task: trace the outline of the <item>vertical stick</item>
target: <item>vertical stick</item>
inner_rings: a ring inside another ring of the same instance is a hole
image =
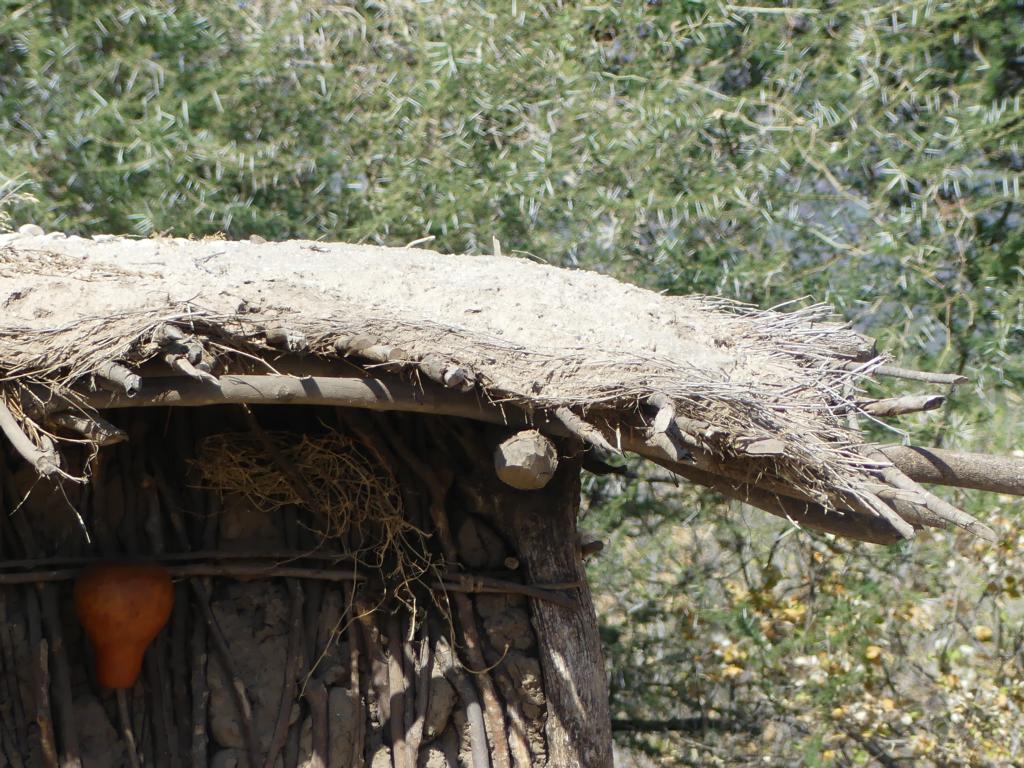
[[[26,728],[26,713],[30,712],[31,703],[30,694],[19,685],[16,672],[18,665],[13,643],[7,610],[8,597],[17,595],[16,588],[0,589],[0,664],[7,690],[4,700],[9,704],[12,718],[5,718],[5,724],[9,723],[12,731],[13,745],[11,751],[16,757],[9,757],[13,765],[18,768],[22,756],[29,757],[29,738]],[[8,522],[9,513],[0,495],[0,529],[9,543],[12,538]],[[8,544],[7,554],[13,551]]]
[[[39,727],[40,735],[42,761],[44,768],[58,768],[58,759],[49,704],[49,695],[48,644],[46,638],[41,638],[36,650],[36,721]]]
[[[295,698],[302,657],[303,622],[302,601],[302,593],[298,579],[288,578],[286,582],[290,597],[289,634],[278,713],[266,758],[264,764],[265,768],[272,768],[277,758],[287,741],[290,715]]]
[[[59,612],[56,587],[52,585],[38,585],[41,601],[43,622],[49,639],[52,662],[52,680],[57,730],[61,747],[60,762],[62,768],[81,768],[78,740],[74,717],[69,665],[63,638],[62,626]]]
[[[197,615],[193,621],[190,640],[192,709],[191,714],[192,729],[191,752],[192,768],[207,768],[208,746],[208,738],[207,731],[209,690],[207,684],[208,653],[207,648],[207,628],[200,610],[197,605]]]
[[[23,768],[22,756],[27,754],[28,749],[23,730],[24,722],[24,714],[15,671],[16,665],[9,633],[6,605],[7,589],[0,589],[0,667],[4,671],[0,678],[0,706],[6,706],[6,714],[0,717],[0,734],[4,753],[12,768]]]
[[[206,622],[210,639],[212,639],[215,653],[225,676],[229,681],[240,719],[250,766],[260,765],[258,757],[259,751],[252,720],[252,711],[244,683],[235,671],[229,646],[221,631],[211,607],[209,589],[194,578],[190,583],[196,598],[198,606]]]
[[[116,689],[116,696],[119,720],[123,736],[125,743],[125,747],[131,768],[141,768],[141,763],[134,734],[131,725],[131,719],[128,708],[127,693],[125,689]]]
[[[415,717],[412,725],[409,729],[408,736],[409,752],[414,765],[419,765],[419,754],[425,723],[426,714],[430,704],[431,685],[430,685],[433,662],[432,646],[427,628],[423,625],[422,630],[423,635],[416,664]]]
[[[462,633],[462,639],[469,664],[481,674],[475,675],[475,681],[480,693],[488,739],[495,768],[510,768],[511,764],[504,714],[492,679],[484,671],[487,666],[484,658],[472,604],[467,595],[459,592],[451,596],[455,604],[458,623]],[[430,493],[430,516],[438,535],[449,567],[457,561],[457,554],[449,524],[445,502],[451,477],[443,478],[428,465],[415,455],[401,439],[394,439],[393,444],[395,451],[412,470]]]
[[[400,624],[397,616],[392,613],[387,618],[386,630],[388,637],[388,677],[390,693],[390,730],[392,742],[392,757],[394,768],[416,768],[410,764],[404,732],[405,702],[407,683],[403,670],[403,656]]]
[[[173,706],[173,718],[177,727],[177,737],[176,750],[179,764],[187,764],[191,741],[188,726],[191,722],[191,711],[187,678],[188,667],[186,650],[188,638],[188,595],[185,584],[175,584],[175,601],[171,621],[170,637],[171,655],[171,679]]]
[[[175,706],[172,680],[167,674],[166,664],[168,643],[166,634],[161,632],[146,653],[144,669],[150,696],[154,739],[158,765],[167,765],[177,768],[182,764],[179,749],[178,718],[174,716]],[[164,533],[164,517],[157,488],[157,481],[146,473],[146,453],[143,442],[136,446],[135,460],[131,463],[138,476],[133,478],[139,489],[139,499],[138,508],[150,551],[159,555],[165,551]]]
[[[27,603],[30,618],[34,616],[37,631],[41,639],[42,629],[39,625],[39,605],[42,604],[42,623],[49,638],[49,645],[52,650],[54,669],[53,673],[56,702],[57,720],[63,752],[59,761],[64,768],[81,768],[81,762],[78,752],[78,742],[74,719],[69,670],[58,606],[56,587],[49,585],[37,585],[39,602],[29,589]],[[40,553],[33,531],[26,521],[24,511],[19,509],[7,516],[10,521],[21,544],[21,550],[28,557],[38,557]],[[6,467],[1,457],[3,490],[9,493],[12,487]],[[49,690],[47,690],[47,715],[49,718]],[[49,664],[47,664],[46,675],[49,687]]]
[[[310,709],[312,737],[312,752],[309,763],[307,768],[326,768],[328,764],[328,742],[329,738],[328,727],[327,693],[324,684],[318,679],[314,678],[307,683],[304,695]]]
[[[456,667],[453,649],[439,635],[436,645],[436,656],[440,670],[456,691],[465,708],[470,730],[470,743],[472,764],[472,768],[492,768],[487,745],[487,738],[483,714],[474,686],[467,678],[463,670]]]
[[[344,615],[346,623],[346,631],[349,647],[350,679],[349,683],[350,689],[355,693],[357,701],[357,721],[352,753],[349,761],[338,764],[356,766],[363,758],[364,742],[368,712],[367,700],[361,685],[359,641],[359,634],[355,616],[355,584],[345,584],[346,607]]]

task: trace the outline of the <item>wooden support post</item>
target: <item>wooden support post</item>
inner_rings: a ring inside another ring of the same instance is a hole
[[[563,459],[552,481],[542,491],[516,492],[506,488],[497,497],[498,518],[508,521],[527,582],[578,582],[582,585],[574,592],[574,606],[569,608],[538,600],[532,600],[532,618],[538,639],[547,705],[548,764],[565,768],[612,768],[612,745],[609,708],[609,692],[595,610],[578,550],[576,522],[580,500],[580,467],[577,459]]]

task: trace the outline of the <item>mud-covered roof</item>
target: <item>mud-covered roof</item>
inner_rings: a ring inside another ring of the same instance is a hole
[[[592,272],[562,269],[522,258],[445,255],[418,248],[392,248],[306,241],[267,242],[97,236],[90,239],[43,233],[31,226],[0,237],[0,370],[5,406],[0,416],[5,435],[45,474],[58,476],[62,436],[103,443],[102,408],[161,404],[198,405],[220,402],[319,402],[477,418],[577,437],[598,454],[623,450],[641,454],[688,478],[805,525],[877,542],[909,537],[918,526],[956,524],[987,537],[990,531],[911,480],[859,432],[855,417],[927,408],[942,400],[939,394],[900,404],[867,401],[861,385],[886,362],[875,355],[872,342],[835,320],[827,306],[763,310],[712,298],[663,296]]]

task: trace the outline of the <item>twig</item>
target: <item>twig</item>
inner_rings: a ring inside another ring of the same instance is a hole
[[[147,706],[152,725],[151,732],[154,751],[154,765],[176,765],[177,734],[171,714],[172,706],[170,685],[165,684],[165,670],[159,662],[164,652],[165,638],[161,635],[152,644],[144,659],[143,669],[149,702]]]
[[[232,564],[219,565],[209,564],[190,564],[167,568],[172,578],[224,577],[243,580],[266,578],[300,578],[315,579],[332,582],[358,582],[364,580],[364,576],[358,575],[352,571],[336,571],[307,568],[297,568],[262,565]],[[80,569],[50,569],[34,570],[16,573],[0,573],[0,584],[25,584],[55,582],[71,580],[77,577]],[[442,585],[436,587],[442,589]]]
[[[350,570],[330,570],[309,568],[261,565],[233,564],[214,565],[208,564],[189,564],[167,568],[174,578],[204,576],[244,579],[257,578],[298,578],[315,579],[332,582],[356,582],[363,581],[365,577]]]
[[[225,404],[291,404],[330,405],[382,411],[399,411],[458,416],[497,423],[528,424],[526,416],[517,410],[499,408],[480,399],[443,387],[415,385],[393,378],[360,379],[323,376],[231,375],[220,376],[216,385],[183,377],[147,378],[139,394],[131,398],[119,392],[77,392],[84,403],[99,409],[164,406],[195,406]],[[56,401],[54,410],[65,410],[64,404]],[[38,391],[46,403],[46,389]]]
[[[388,689],[388,666],[379,643],[379,630],[375,623],[375,611],[371,608],[358,602],[356,606],[356,619],[360,628],[369,665],[370,678],[368,689],[368,698],[376,702],[377,709],[381,726],[385,726],[390,717],[390,697]]]
[[[42,630],[40,612],[37,595],[34,589],[26,589],[23,593],[24,598],[28,640],[30,649],[38,649],[44,641]],[[30,650],[29,659],[33,672],[32,685],[26,687],[30,697],[26,699],[26,713],[31,712],[33,722],[38,719],[41,705],[38,689],[40,684],[39,679],[42,673],[37,658],[32,657]],[[44,733],[38,725],[35,729],[29,729],[30,748],[28,754],[28,760],[30,764],[34,762],[45,763],[45,756],[47,752],[47,746],[43,739]],[[43,689],[43,694],[48,695],[48,683]],[[52,752],[56,758],[56,751],[53,747]],[[50,716],[46,713],[47,721]],[[43,659],[47,659],[44,653]]]
[[[350,570],[331,570],[267,565],[231,564],[220,565],[197,563],[167,568],[172,578],[186,578],[223,577],[243,580],[276,578],[297,579],[307,579],[339,583],[364,581],[366,577]],[[441,592],[475,593],[482,594],[517,594],[566,606],[573,604],[571,599],[555,590],[570,589],[580,585],[571,584],[545,585],[530,585],[470,574],[454,573],[451,577],[429,585],[430,589]],[[35,569],[14,573],[0,573],[0,585],[37,584],[73,580],[80,573],[78,568],[60,569]],[[97,561],[92,558],[82,563]]]
[[[165,633],[161,633],[152,644],[144,660],[144,673],[148,684],[150,701],[149,709],[153,725],[151,729],[155,752],[155,764],[172,766],[177,768],[181,765],[179,751],[179,725],[185,724],[176,717],[173,686],[166,667],[168,641]],[[139,505],[142,509],[141,516],[151,552],[160,553],[164,551],[163,523],[164,519],[156,483],[152,477],[145,473],[146,441],[142,440],[136,447],[137,470],[132,477],[142,478]]]
[[[125,689],[116,689],[116,696],[119,720],[125,744],[125,748],[131,768],[141,768],[141,763],[134,734],[132,730],[127,701],[127,693]]]
[[[787,520],[796,526],[810,528],[871,543],[890,544],[902,538],[886,520],[873,514],[867,515],[850,510],[826,510],[822,505],[775,493],[752,485],[723,478],[697,468],[680,465],[652,456],[652,461],[698,484],[711,488],[727,498],[751,505]]]
[[[429,354],[422,357],[417,364],[418,371],[431,380],[448,388],[461,392],[470,392],[475,389],[476,377],[470,370],[461,366],[438,355]]]
[[[403,363],[409,361],[410,355],[405,349],[395,346],[379,344],[374,336],[358,335],[351,337],[343,337],[336,340],[334,344],[335,351],[342,356],[356,356],[377,364],[385,370],[393,370],[400,369]]]
[[[509,733],[510,750],[515,768],[533,768],[527,734],[527,725],[522,711],[520,697],[510,675],[500,664],[495,674],[498,684],[504,695],[507,712],[510,724]]]

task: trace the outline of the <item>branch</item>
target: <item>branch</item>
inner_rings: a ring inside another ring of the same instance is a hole
[[[117,391],[122,392],[129,397],[133,397],[141,390],[143,383],[141,377],[120,363],[108,362],[100,365],[95,371],[95,375],[100,379],[102,383],[113,388]]]
[[[398,379],[227,375],[220,378],[219,385],[185,379],[147,379],[141,393],[130,398],[120,393],[84,393],[85,403],[97,408],[130,407],[163,405],[192,406],[239,403],[331,405],[380,411],[396,411],[440,415],[514,426],[528,425],[530,417],[518,408],[501,408],[477,397],[434,386],[409,384]],[[692,451],[697,467],[680,460],[679,450],[670,453],[646,442],[640,430],[625,429],[622,433],[623,448],[644,456],[688,479],[802,524],[857,539],[879,542],[890,542],[894,527],[883,522],[883,527],[865,515],[842,516],[826,511],[812,499],[800,498],[800,491],[769,475],[752,476],[741,466],[723,462],[696,447]],[[959,460],[942,467],[942,452],[933,453],[941,460],[938,468],[921,461],[904,473],[914,479],[1024,495],[1024,479],[1017,460],[951,454]],[[545,433],[561,436],[579,434],[581,419],[566,408],[556,413],[565,418],[538,425]],[[901,452],[893,462],[901,469],[910,460]],[[995,469],[998,482],[975,475]],[[840,509],[847,505],[840,498],[831,500]],[[888,498],[892,494],[872,489],[875,494]]]
[[[789,521],[795,525],[871,543],[891,544],[904,538],[884,519],[874,515],[866,515],[847,510],[826,510],[822,505],[771,492],[751,485],[733,481],[687,465],[674,463],[664,459],[652,458],[654,462],[690,481],[707,487],[730,499],[746,503]]]
[[[556,408],[554,414],[556,418],[567,430],[587,444],[613,454],[622,453],[616,447],[611,445],[598,429],[581,418],[571,411],[568,407],[561,406]]]
[[[867,375],[875,375],[941,384],[956,385],[966,383],[970,380],[963,375],[918,371],[890,365],[879,365],[873,367],[869,364],[849,362],[841,366],[846,370]]]
[[[885,481],[895,488],[915,493],[920,496],[920,501],[915,502],[944,521],[958,526],[977,536],[994,543],[999,539],[992,530],[971,516],[920,486],[895,466],[883,466],[879,471]],[[884,461],[886,457],[879,451],[873,451],[872,456]]]
[[[859,408],[870,415],[878,417],[888,417],[911,413],[929,411],[934,410],[942,406],[946,399],[944,395],[906,395],[901,397],[888,398],[858,403]]]
[[[87,416],[69,411],[51,414],[47,417],[47,421],[54,426],[76,433],[100,446],[107,446],[126,441],[128,437],[125,432],[112,424],[96,416]]]
[[[129,397],[122,393],[100,392],[82,393],[83,401],[96,409],[163,406],[201,406],[229,404],[283,405],[287,404],[328,405],[383,411],[410,412],[460,417],[501,424],[525,425],[528,421],[517,409],[505,411],[471,396],[438,387],[421,387],[395,379],[310,376],[301,377],[270,375],[223,375],[216,384],[179,377],[163,378],[147,377],[137,395]]]
[[[897,468],[914,481],[980,490],[1013,495],[1024,495],[1024,458],[1004,457],[912,446],[892,446],[882,446],[881,451]]]
[[[52,451],[43,451],[34,444],[22,430],[5,402],[0,399],[0,428],[17,452],[41,475],[49,477],[60,473],[58,455]]]

